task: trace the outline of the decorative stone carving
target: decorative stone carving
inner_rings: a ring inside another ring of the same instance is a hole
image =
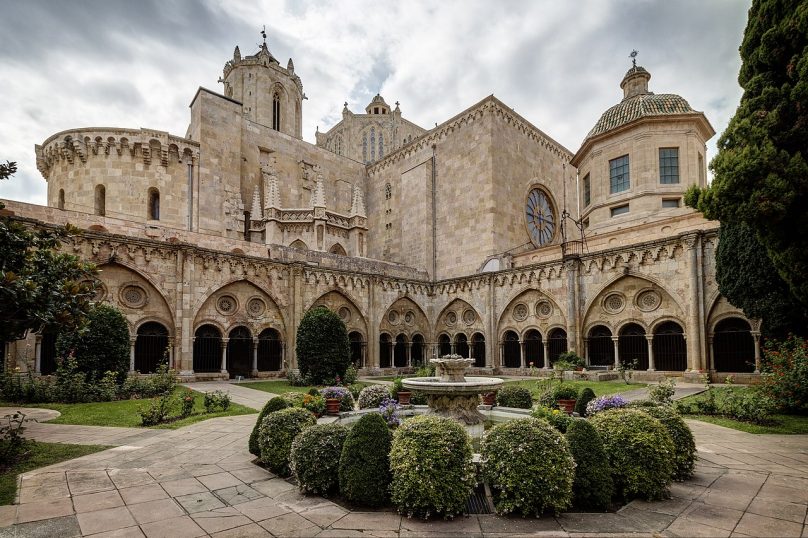
[[[624,309],[626,301],[624,296],[620,293],[611,293],[604,297],[602,305],[603,310],[611,314],[615,314],[620,312]]]
[[[528,308],[524,303],[520,303],[514,306],[513,312],[513,316],[514,320],[519,321],[523,321],[527,318],[528,314]]]
[[[247,313],[252,317],[257,318],[262,316],[266,311],[266,304],[261,298],[257,297],[252,297],[247,303]]]
[[[223,295],[219,297],[216,303],[216,308],[219,313],[223,315],[228,316],[233,315],[237,311],[238,305],[237,301],[234,296],[228,295]]]
[[[351,313],[350,309],[344,306],[338,309],[338,314],[340,318],[343,322],[348,323],[351,319]]]
[[[412,325],[414,321],[415,317],[415,315],[413,311],[408,311],[405,315],[405,323],[408,325]]]
[[[477,317],[476,313],[472,310],[468,309],[464,311],[463,316],[463,320],[466,325],[471,325],[476,321]]]
[[[447,325],[452,326],[456,324],[457,320],[457,316],[456,312],[452,311],[447,313],[445,320]]]
[[[143,288],[137,285],[125,285],[120,292],[120,299],[121,303],[130,308],[142,308],[147,303],[147,293]]]
[[[388,319],[389,323],[393,325],[397,325],[399,321],[400,317],[398,312],[394,310],[391,310],[388,314]]]
[[[535,310],[536,316],[543,319],[549,318],[553,311],[552,305],[549,301],[543,300],[536,303]]]
[[[658,292],[654,290],[645,290],[636,295],[636,304],[637,308],[645,312],[650,312],[655,310],[661,305],[661,298]]]

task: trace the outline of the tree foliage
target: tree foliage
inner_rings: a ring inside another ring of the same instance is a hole
[[[90,301],[95,294],[93,277],[96,273],[95,266],[83,262],[75,256],[57,251],[62,243],[70,240],[71,236],[81,232],[77,229],[69,226],[58,229],[34,228],[8,216],[0,216],[0,302],[0,342],[23,338],[28,330],[38,331],[48,325],[57,325],[62,329],[69,329],[77,326],[88,312]],[[0,179],[6,179],[17,170],[14,162],[0,163]]]
[[[808,304],[808,222],[803,215],[808,202],[808,69],[808,3],[800,0],[755,0],[749,12],[748,21],[740,51],[742,60],[739,82],[744,90],[740,105],[718,142],[718,153],[711,163],[715,178],[707,189],[691,188],[686,197],[687,203],[704,213],[707,218],[720,220],[723,225],[729,222],[744,222],[755,232],[777,271],[801,303]]]
[[[86,322],[77,331],[61,331],[56,342],[57,352],[61,358],[72,353],[76,359],[79,370],[87,374],[89,379],[94,380],[101,379],[106,371],[114,372],[117,376],[119,383],[125,379],[130,365],[130,338],[128,325],[122,313],[114,307],[104,304],[96,304],[88,311]]]
[[[350,354],[350,343],[345,325],[338,315],[325,307],[316,307],[311,309],[304,315],[298,328],[296,349],[298,362],[301,373],[313,384],[329,384],[334,382],[336,376],[343,378],[348,367],[351,363]]]

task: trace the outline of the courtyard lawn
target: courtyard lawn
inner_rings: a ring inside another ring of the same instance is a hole
[[[312,388],[319,388],[321,387],[303,386],[291,386],[287,380],[281,380],[263,381],[257,382],[237,383],[239,386],[276,394],[280,395],[287,392],[297,392],[306,393]],[[364,387],[372,384],[373,383],[363,382],[360,381],[354,384]]]
[[[104,402],[67,404],[58,403],[36,404],[26,404],[27,407],[34,407],[58,410],[62,416],[47,422],[59,424],[106,426],[123,427],[141,427],[141,417],[138,410],[147,407],[150,403],[149,398],[140,400],[127,400]],[[197,392],[194,410],[194,414],[187,418],[152,427],[160,429],[175,429],[212,418],[257,413],[257,411],[239,404],[231,403],[227,411],[204,414],[203,395]],[[175,394],[184,389],[176,388]],[[178,413],[178,405],[174,412]]]
[[[579,392],[585,387],[591,388],[594,392],[596,396],[600,396],[625,392],[645,388],[647,385],[643,383],[636,383],[626,384],[623,380],[615,381],[566,381],[563,383],[576,387]],[[526,388],[530,391],[535,400],[539,396],[540,378],[536,379],[505,381],[505,385],[517,385]],[[547,380],[542,380],[545,384]]]
[[[0,471],[0,505],[9,505],[15,501],[18,475],[29,471],[111,448],[111,447],[91,445],[79,445],[35,442],[29,443],[26,448],[29,452],[28,456],[18,463]]]

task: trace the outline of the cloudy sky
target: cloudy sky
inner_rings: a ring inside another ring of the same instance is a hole
[[[359,112],[379,90],[389,103],[400,101],[403,116],[427,128],[441,122],[492,93],[573,152],[603,112],[622,98],[619,82],[630,65],[629,51],[639,49],[638,63],[652,72],[651,91],[682,94],[695,109],[704,111],[718,133],[722,132],[740,100],[738,51],[751,0],[478,0],[388,1],[206,0],[0,0],[0,101],[5,105],[0,120],[0,160],[17,160],[20,171],[9,181],[0,182],[0,197],[45,204],[46,183],[35,167],[34,145],[61,130],[86,126],[146,127],[184,136],[189,120],[189,105],[198,85],[222,92],[217,80],[237,44],[244,55],[257,52],[262,24],[267,26],[269,48],[284,66],[291,56],[309,99],[303,103],[304,138],[312,143],[316,126],[325,131],[340,119],[343,101]],[[715,155],[715,136],[708,148],[708,156]]]

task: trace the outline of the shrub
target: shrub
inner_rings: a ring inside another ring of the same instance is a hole
[[[0,417],[0,471],[15,464],[24,454],[26,445],[28,442],[23,435],[26,428],[24,425],[28,420],[25,414],[18,411]]]
[[[601,439],[598,433],[590,422],[586,420],[573,420],[567,429],[566,436],[572,456],[576,463],[575,476],[573,487],[573,503],[576,507],[585,508],[606,509],[610,502],[613,491],[613,484],[608,459]]]
[[[180,417],[185,418],[189,417],[193,412],[194,407],[195,403],[195,392],[190,389],[184,389],[180,394]]]
[[[665,427],[656,419],[642,411],[634,409],[613,409],[599,413],[590,419],[593,425],[601,437],[612,471],[612,477],[616,492],[626,500],[636,497],[642,497],[652,501],[667,496],[667,488],[672,478],[674,469],[673,464],[674,449],[672,440]]]
[[[352,395],[349,389],[344,387],[326,387],[320,390],[320,394],[325,398],[328,399],[332,398],[340,400],[340,411],[353,411],[355,403]]]
[[[362,389],[364,386],[361,384],[357,383],[353,383],[348,386],[348,388],[351,393],[351,394],[355,401],[358,400],[360,394]]]
[[[266,415],[259,429],[259,444],[262,460],[272,472],[284,477],[290,475],[289,460],[292,443],[295,437],[305,429],[316,424],[316,419],[310,411],[300,408],[288,408]]]
[[[350,346],[346,328],[344,323],[337,314],[324,307],[315,307],[306,312],[298,327],[296,351],[299,368],[302,375],[314,384],[323,384],[330,380],[334,380],[337,376],[344,377],[347,369],[351,362]]]
[[[586,408],[586,415],[590,416],[602,411],[615,408],[620,408],[625,407],[628,403],[621,395],[605,395],[597,398],[589,402]]]
[[[582,368],[586,366],[586,362],[585,359],[579,356],[574,352],[564,352],[559,355],[558,359],[554,362],[553,367],[562,370],[574,370],[578,368]]]
[[[340,457],[348,431],[346,426],[336,423],[329,424],[317,424],[307,428],[294,438],[291,449],[290,458],[290,468],[297,480],[299,488],[304,492],[325,495],[336,489],[339,483],[338,472]]]
[[[260,457],[260,447],[258,441],[260,425],[262,424],[264,418],[269,414],[289,407],[286,401],[281,397],[276,396],[270,399],[264,406],[260,412],[257,419],[248,441],[249,452],[254,455]]]
[[[418,367],[414,376],[419,377],[434,377],[436,373],[436,365],[429,363]]]
[[[579,394],[576,402],[575,411],[582,417],[586,417],[586,408],[590,401],[594,400],[596,397],[594,391],[589,387],[584,387]]]
[[[172,392],[175,387],[177,382],[176,377],[176,371],[169,369],[167,364],[163,363],[158,366],[155,373],[151,378],[152,395],[162,394],[168,392]]]
[[[435,415],[424,415],[410,419],[397,429],[394,435],[390,455],[390,467],[392,475],[391,490],[391,500],[402,514],[426,517],[434,513],[448,518],[464,511],[467,499],[474,486],[475,476],[470,439],[462,426],[453,420]]]
[[[422,392],[415,391],[411,393],[410,403],[413,405],[427,405],[428,403],[427,395]]]
[[[685,480],[692,477],[697,456],[695,441],[691,431],[681,416],[668,406],[642,407],[643,411],[660,421],[667,430],[673,442],[674,451],[673,456],[673,480]]]
[[[89,312],[85,324],[77,331],[66,331],[59,334],[56,344],[58,357],[66,357],[72,352],[76,358],[79,371],[87,373],[88,379],[94,381],[100,379],[107,370],[115,372],[119,383],[123,383],[129,370],[130,340],[128,324],[122,313],[112,306],[105,304],[95,304]]]
[[[496,398],[497,405],[505,407],[528,409],[532,408],[532,398],[529,390],[520,386],[512,384],[503,386],[498,392]]]
[[[390,398],[390,392],[387,386],[383,385],[369,385],[361,390],[358,401],[359,408],[361,409],[378,407],[385,398]]]
[[[106,371],[102,377],[97,381],[94,388],[97,401],[111,401],[115,399],[118,393],[118,389],[117,374],[114,372]]]
[[[141,417],[141,422],[143,426],[153,426],[161,424],[168,420],[171,410],[173,397],[169,392],[156,398],[153,398],[147,406],[139,408],[139,413]]]
[[[783,341],[774,340],[767,342],[762,363],[763,377],[762,389],[764,394],[771,399],[775,406],[784,412],[791,413],[808,414],[808,343],[802,338],[793,335]]]
[[[309,384],[305,378],[301,375],[299,370],[289,370],[287,374],[287,380],[291,386],[306,386]]]
[[[358,372],[355,364],[351,363],[347,368],[343,377],[342,381],[344,385],[349,386],[357,382],[358,376]]]
[[[676,380],[672,378],[666,378],[654,386],[649,389],[649,399],[654,402],[668,405],[672,404],[672,399],[675,393]]]
[[[151,377],[142,376],[138,374],[133,374],[128,376],[124,383],[120,386],[119,394],[121,398],[127,398],[138,399],[154,396],[154,387]]]
[[[212,413],[217,410],[226,411],[229,407],[231,403],[231,398],[229,394],[220,390],[216,390],[209,393],[205,392],[203,403],[206,413]]]
[[[552,394],[554,402],[562,399],[567,400],[577,400],[578,396],[578,389],[573,385],[565,383],[559,383],[552,388]]]
[[[300,392],[287,392],[280,395],[281,398],[285,400],[289,407],[302,407],[305,394]]]
[[[303,398],[301,406],[312,413],[316,416],[320,416],[326,411],[326,400],[318,393],[314,395],[308,394],[303,395]]]
[[[90,402],[95,400],[95,392],[92,384],[87,381],[87,374],[79,369],[78,362],[72,352],[68,356],[63,359],[57,361],[56,379],[53,394],[55,400],[60,402],[69,403]]]
[[[363,416],[353,425],[344,443],[339,462],[339,482],[340,492],[348,501],[370,506],[381,506],[386,502],[390,480],[389,457],[392,435],[384,419],[377,413],[370,413]]]
[[[403,386],[403,378],[399,376],[394,379],[394,380],[390,388],[390,393],[393,399],[398,400],[398,392],[405,390]]]
[[[719,407],[720,413],[738,420],[762,424],[770,422],[772,413],[775,411],[775,402],[754,387],[749,389],[733,390],[727,390],[724,398]]]
[[[553,409],[545,406],[539,405],[531,412],[531,416],[538,419],[544,419],[553,427],[561,433],[565,433],[567,431],[568,425],[575,419],[559,409]]]
[[[498,515],[505,515],[517,511],[524,516],[539,516],[548,510],[558,513],[571,506],[575,463],[563,436],[544,421],[533,418],[524,418],[495,425],[483,436],[481,452],[484,463],[483,472],[488,483],[496,490],[495,507]]]

